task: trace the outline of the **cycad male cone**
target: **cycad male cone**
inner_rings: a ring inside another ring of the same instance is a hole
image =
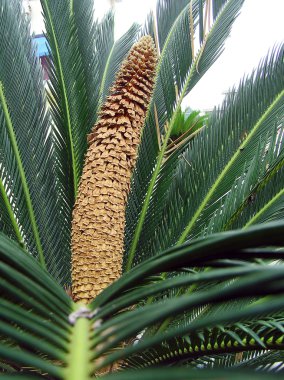
[[[125,209],[132,171],[135,164],[142,129],[153,89],[156,61],[156,54],[152,38],[147,36],[141,38],[132,48],[121,68],[109,95],[101,110],[99,120],[88,137],[89,144],[75,206],[73,213],[72,230],[72,292],[75,300],[87,303],[121,275],[125,220]]]

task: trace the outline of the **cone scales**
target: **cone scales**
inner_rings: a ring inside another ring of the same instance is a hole
[[[130,180],[135,163],[142,129],[153,89],[156,61],[156,55],[152,37],[146,36],[133,46],[127,58],[124,62],[108,97],[100,112],[100,118],[88,137],[89,144],[75,206],[73,213],[72,230],[72,291],[74,300],[88,303],[106,287],[121,276],[122,264],[126,203],[130,185]]]

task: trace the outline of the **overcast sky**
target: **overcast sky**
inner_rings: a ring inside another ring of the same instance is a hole
[[[205,110],[210,109],[221,102],[224,94],[229,88],[238,83],[245,73],[249,73],[276,43],[284,42],[284,0],[245,0],[241,13],[232,28],[231,37],[227,40],[225,52],[203,78],[186,99],[186,103],[193,108]],[[149,10],[155,5],[156,0],[123,0],[116,4],[116,36],[118,37],[125,32],[134,21],[143,23]],[[107,10],[108,4],[107,0],[96,0],[97,8],[97,13],[100,17]]]

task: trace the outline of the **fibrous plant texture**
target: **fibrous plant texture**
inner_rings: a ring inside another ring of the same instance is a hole
[[[153,89],[156,63],[156,53],[152,37],[146,36],[140,39],[132,48],[128,56],[122,65],[115,82],[101,110],[99,119],[88,137],[88,148],[73,215],[72,228],[72,292],[75,300],[87,303],[121,275],[125,219],[125,210],[132,172],[135,164],[143,125]]]

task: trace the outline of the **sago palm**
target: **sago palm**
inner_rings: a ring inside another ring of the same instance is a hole
[[[179,125],[183,100],[221,54],[232,25],[242,7],[243,0],[158,0],[155,15],[151,13],[143,29],[134,24],[119,40],[114,41],[114,16],[109,12],[102,21],[96,21],[93,0],[41,0],[50,52],[48,60],[49,82],[46,90],[26,17],[20,0],[0,0],[0,318],[0,370],[3,378],[86,380],[95,377],[118,380],[137,379],[208,379],[273,378],[282,372],[284,357],[284,268],[283,264],[284,156],[283,124],[284,114],[284,45],[276,46],[250,76],[245,77],[210,114],[206,122],[176,138],[173,131],[184,129]]]

